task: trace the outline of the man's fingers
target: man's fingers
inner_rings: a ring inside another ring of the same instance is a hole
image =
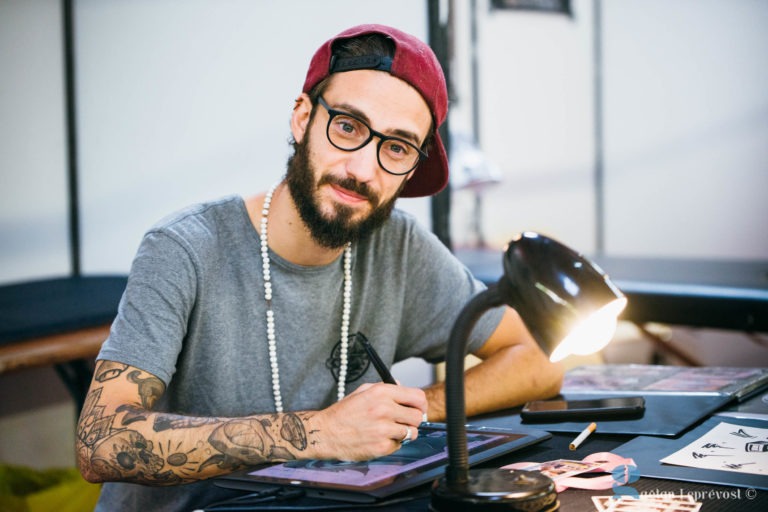
[[[418,435],[418,427],[409,425],[398,424],[398,433],[392,438],[396,441],[401,444],[406,444],[417,439]]]

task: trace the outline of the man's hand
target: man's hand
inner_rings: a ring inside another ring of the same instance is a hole
[[[418,432],[418,426],[423,420],[428,407],[425,393],[421,389],[382,383],[363,385],[342,400],[325,409],[314,414],[307,421],[307,431],[313,451],[317,453],[317,458],[334,458],[351,461],[366,460],[387,455],[397,450],[403,441],[416,439]]]

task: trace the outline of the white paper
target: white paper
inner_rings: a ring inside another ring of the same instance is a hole
[[[660,461],[664,463],[699,468],[730,471],[760,475],[768,475],[768,429],[737,425],[723,422],[719,424],[697,440]]]

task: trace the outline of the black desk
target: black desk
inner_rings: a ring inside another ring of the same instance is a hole
[[[543,462],[561,459],[581,460],[590,454],[608,452],[624,457],[634,457],[639,473],[659,476],[658,469],[644,465],[639,456],[630,454],[630,448],[621,449],[622,445],[634,439],[672,439],[668,437],[639,438],[635,435],[602,433],[599,429],[582,443],[578,450],[572,451],[568,447],[577,434],[553,432],[551,438],[481,464],[477,467],[496,468],[519,462]],[[763,512],[768,510],[768,491],[725,485],[687,482],[678,473],[668,478],[644,477],[628,485],[641,494],[671,494],[679,496],[689,495],[702,504],[701,512],[725,511],[742,512]],[[612,496],[615,492],[611,489],[593,491],[570,488],[558,494],[562,512],[586,512],[596,510],[592,501],[592,496]],[[423,512],[429,510],[430,498],[430,484],[425,485],[403,494],[407,501],[385,506],[377,506],[374,510],[390,512]],[[520,428],[519,417],[519,407],[468,419],[471,425],[509,428],[513,430]],[[719,411],[738,415],[749,414],[768,414],[768,388],[744,401],[724,406]],[[325,507],[334,502],[318,499],[299,499],[271,504],[263,503],[249,510],[290,510],[303,510],[306,506]],[[707,416],[675,438],[678,442],[672,444],[681,445],[693,441],[684,437],[698,437],[696,430],[707,429],[712,417]],[[700,479],[719,482],[719,471],[706,475],[696,475]],[[546,424],[532,424],[526,426],[539,430],[546,430]],[[348,505],[344,510],[364,510],[361,506]],[[244,496],[244,492],[235,492],[234,496]],[[753,475],[757,482],[762,482],[759,477]],[[718,417],[724,421],[730,421],[725,417]],[[596,477],[605,473],[595,473]]]
[[[677,495],[688,494],[703,503],[701,511],[763,512],[768,510],[768,491],[757,490],[754,497],[747,497],[746,489],[726,486],[719,486],[651,478],[641,478],[630,485],[640,493],[672,493]],[[573,434],[553,433],[552,438],[481,465],[480,467],[498,467],[521,461],[541,462],[559,459],[581,459],[592,453],[610,452],[635,436],[593,434],[575,451],[570,451],[568,445],[575,438]],[[613,490],[592,491],[576,489],[568,489],[559,494],[560,508],[561,512],[586,512],[596,510],[591,500],[592,496],[613,496]],[[385,512],[424,512],[429,510],[429,486],[424,486],[412,492],[413,500],[389,506],[377,507],[373,510]],[[252,510],[280,510],[266,504],[262,504]],[[290,502],[282,502],[283,507],[301,505],[302,501]],[[316,500],[305,503],[319,506],[329,503],[322,500]],[[480,420],[472,419],[473,424],[482,424]]]
[[[628,305],[620,318],[639,324],[651,322],[754,332],[768,332],[768,261],[722,261],[616,257],[597,256],[592,258],[609,276],[628,298]],[[473,273],[476,277],[486,283],[496,282],[502,274],[502,250],[458,249],[454,253]]]

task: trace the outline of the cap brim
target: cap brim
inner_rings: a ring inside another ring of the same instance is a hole
[[[436,131],[433,143],[428,156],[413,172],[413,174],[405,186],[400,196],[403,197],[417,197],[430,196],[436,194],[445,188],[448,182],[448,158],[443,144],[439,135]]]

